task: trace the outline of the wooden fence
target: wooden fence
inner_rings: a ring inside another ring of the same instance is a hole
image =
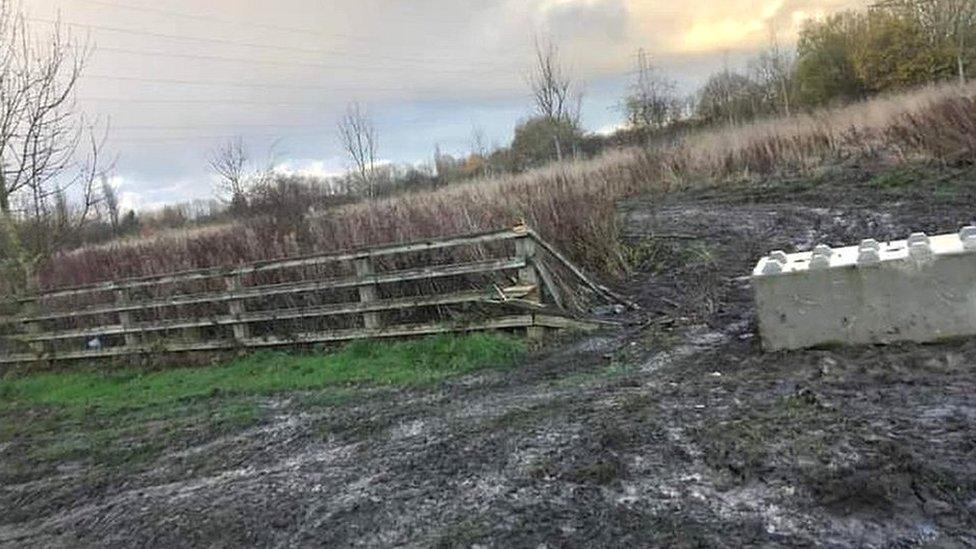
[[[366,338],[387,338],[491,329],[526,329],[532,337],[547,329],[594,326],[594,321],[583,319],[587,302],[627,301],[592,280],[525,225],[520,225],[511,229],[333,253],[259,262],[232,268],[214,268],[127,279],[78,287],[53,289],[39,294],[8,297],[7,307],[17,311],[0,319],[5,335],[0,336],[0,364],[101,358],[128,355],[227,350],[324,343]]]

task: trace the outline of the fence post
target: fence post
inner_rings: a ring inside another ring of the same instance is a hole
[[[35,321],[24,322],[25,331],[29,335],[36,335],[42,331],[42,327],[40,323]],[[29,344],[30,352],[37,356],[42,356],[45,351],[45,344],[41,341],[31,341]]]
[[[241,323],[232,324],[233,336],[236,342],[242,342],[249,338],[250,334],[249,325]],[[245,308],[243,300],[236,299],[228,301],[229,311],[230,315],[236,320],[240,320],[241,316],[245,313]],[[240,290],[242,286],[240,276],[238,275],[230,275],[225,277],[225,282],[227,290],[231,293],[235,293]]]
[[[38,314],[40,311],[40,282],[38,274],[32,263],[24,264],[25,293],[29,295],[32,294],[38,297],[25,308],[28,314]],[[43,325],[38,321],[30,321],[25,323],[24,329],[27,333],[32,335],[37,334],[43,331]],[[45,353],[45,346],[43,341],[32,341],[29,345],[30,351],[35,355],[39,357]]]
[[[518,270],[518,281],[520,285],[536,287],[528,298],[541,303],[542,299],[542,291],[539,284],[539,274],[535,266],[536,244],[524,224],[519,224],[513,229],[522,235],[515,239],[516,255],[525,261],[525,266]],[[527,336],[530,341],[541,341],[544,337],[547,330],[543,327],[534,325],[527,328]]]
[[[124,330],[129,330],[132,326],[132,315],[131,311],[120,311],[118,314],[120,324]],[[124,334],[125,347],[135,347],[139,345],[139,338],[136,334],[126,331]],[[116,290],[116,304],[123,307],[129,303],[128,291],[122,289]]]
[[[354,259],[355,270],[358,277],[363,278],[374,274],[374,267],[370,256]],[[376,285],[359,285],[358,290],[361,303],[369,303],[377,300],[378,294]],[[380,314],[375,312],[363,313],[364,326],[367,330],[381,328]]]

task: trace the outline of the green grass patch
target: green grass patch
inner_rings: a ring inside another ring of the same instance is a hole
[[[113,413],[180,401],[226,395],[259,395],[353,384],[396,386],[420,385],[486,367],[512,364],[523,352],[523,345],[517,339],[495,334],[477,334],[465,336],[442,336],[399,342],[355,342],[336,352],[323,355],[304,355],[264,352],[239,359],[226,365],[156,371],[129,370],[110,372],[86,371],[43,373],[0,380],[0,399],[3,407],[46,406],[72,411]]]
[[[266,398],[280,392],[300,391],[290,404],[300,410],[315,410],[344,405],[364,395],[403,387],[427,385],[446,378],[486,368],[512,366],[524,352],[524,345],[517,339],[497,334],[477,334],[465,336],[442,336],[399,342],[356,342],[329,354],[259,353],[224,365],[155,371],[133,369],[109,371],[95,369],[28,374],[0,379],[0,442],[8,444],[0,449],[0,482],[20,482],[48,474],[60,463],[76,462],[104,475],[150,467],[161,454],[200,445],[260,424],[267,417]],[[371,424],[347,426],[347,431],[373,429]],[[192,466],[198,469],[207,465],[206,455]]]
[[[623,252],[628,264],[633,267],[656,275],[669,271],[678,270],[692,266],[712,263],[715,259],[713,251],[705,241],[694,239],[659,237],[648,236],[633,244],[624,245]]]
[[[971,175],[936,170],[930,167],[915,165],[910,165],[889,169],[874,176],[867,184],[871,187],[884,191],[889,195],[898,197],[915,195],[930,196],[932,200],[939,202],[954,202],[967,192],[967,188],[971,188]]]
[[[883,189],[896,189],[916,185],[923,179],[917,170],[901,167],[897,167],[883,172],[875,176],[870,180],[869,185],[876,188]]]

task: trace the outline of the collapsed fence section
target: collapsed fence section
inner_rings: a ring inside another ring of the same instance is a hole
[[[580,319],[594,301],[626,301],[595,282],[523,224],[512,229],[318,255],[285,258],[229,268],[213,268],[122,280],[13,297],[7,303],[19,311],[3,319],[5,334],[0,340],[0,363],[70,360],[143,354],[244,349],[492,329],[526,329],[534,336],[547,329],[592,326],[594,321]]]

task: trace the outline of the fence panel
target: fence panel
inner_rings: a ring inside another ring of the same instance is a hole
[[[532,337],[547,329],[595,325],[571,318],[561,296],[567,289],[558,286],[540,251],[554,256],[576,276],[582,290],[600,299],[620,297],[592,281],[524,225],[510,229],[320,255],[286,258],[230,268],[214,268],[113,281],[14,297],[22,313],[3,319],[7,334],[0,348],[0,363],[66,360],[174,352],[226,350],[342,341],[364,338],[386,338],[459,331],[525,328]]]

